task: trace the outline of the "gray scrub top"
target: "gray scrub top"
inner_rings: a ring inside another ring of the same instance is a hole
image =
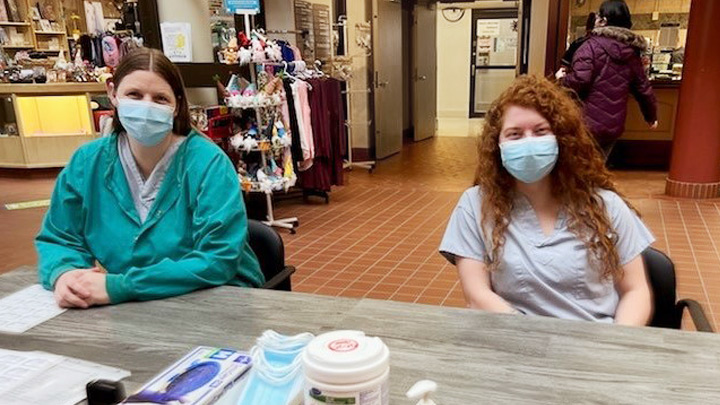
[[[183,138],[175,142],[168,148],[147,179],[144,178],[138,167],[131,150],[127,136],[125,133],[118,135],[118,150],[119,156],[128,184],[133,200],[134,205],[143,224],[155,200],[169,167],[179,147],[185,139]]]
[[[549,316],[558,318],[612,322],[619,302],[619,296],[611,279],[603,279],[597,270],[589,266],[588,252],[583,242],[568,229],[566,217],[561,209],[554,232],[549,237],[544,234],[534,211],[526,197],[519,194],[514,203],[501,260],[497,269],[491,273],[492,290],[517,309],[527,314]],[[465,191],[451,217],[439,250],[453,265],[457,256],[488,263],[487,257],[491,252],[491,241],[480,231],[481,211],[481,190],[476,186]],[[608,215],[617,234],[616,246],[621,265],[626,265],[654,242],[654,237],[638,217],[616,193],[606,190],[599,190],[598,195],[604,201]]]

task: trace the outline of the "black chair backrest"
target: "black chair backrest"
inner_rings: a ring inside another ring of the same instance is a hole
[[[681,325],[682,317],[682,313],[676,304],[676,287],[675,268],[673,263],[669,257],[662,252],[651,247],[645,250],[642,254],[650,284],[652,289],[654,302],[654,314],[650,326],[679,329]]]
[[[275,230],[259,221],[250,219],[248,224],[249,234],[249,244],[259,260],[260,266],[266,281],[271,279],[285,269],[284,246],[282,239]],[[279,284],[275,289],[287,291],[291,291],[291,283],[289,278]]]

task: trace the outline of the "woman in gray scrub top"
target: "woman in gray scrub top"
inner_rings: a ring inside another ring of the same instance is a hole
[[[521,76],[490,107],[478,148],[479,159],[474,186],[463,194],[451,217],[439,251],[457,267],[464,293],[469,307],[494,312],[527,314],[632,325],[646,325],[652,313],[651,293],[640,254],[655,240],[634,209],[618,192],[589,132],[583,123],[580,109],[564,91],[544,78]]]

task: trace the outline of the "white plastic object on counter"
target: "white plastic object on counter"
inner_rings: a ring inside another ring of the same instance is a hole
[[[389,405],[389,350],[379,337],[367,337],[362,331],[343,330],[331,332],[320,335],[310,342],[303,353],[303,361],[305,372],[305,405],[319,405],[345,403],[353,403],[357,405]]]
[[[418,400],[417,405],[437,405],[434,401],[430,399],[430,395],[437,391],[437,383],[433,381],[429,380],[421,380],[416,383],[407,391],[406,396],[411,400]]]

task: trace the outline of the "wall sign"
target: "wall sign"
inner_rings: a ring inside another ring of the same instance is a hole
[[[163,44],[163,49],[166,56],[173,62],[192,62],[192,46],[191,23],[186,23],[166,22],[161,24],[161,33]]]
[[[230,14],[260,14],[260,0],[225,0],[225,7],[226,11]]]
[[[496,19],[481,19],[477,21],[477,37],[487,36],[491,36],[491,37],[500,35],[500,20]]]

